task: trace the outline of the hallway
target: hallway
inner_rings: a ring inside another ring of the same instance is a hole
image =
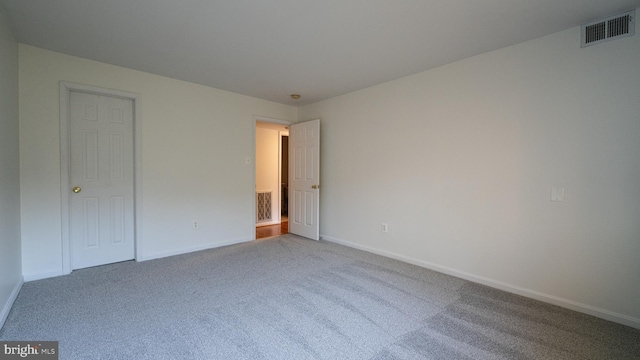
[[[272,225],[266,226],[256,227],[256,239],[261,239],[281,235],[288,233],[288,221],[282,221],[281,224]]]

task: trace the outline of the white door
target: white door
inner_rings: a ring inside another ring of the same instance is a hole
[[[133,101],[128,99],[71,91],[69,95],[70,192],[69,212],[71,263],[72,270],[133,259],[134,255],[134,227],[133,178],[134,174],[133,155]]]
[[[291,125],[289,139],[289,176],[290,180],[289,189],[289,232],[298,235],[319,241],[319,192],[320,186],[319,182],[320,176],[319,172],[320,168],[319,158],[320,150],[320,119]]]

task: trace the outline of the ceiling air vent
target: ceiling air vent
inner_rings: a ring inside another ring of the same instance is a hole
[[[581,29],[581,47],[591,46],[599,43],[625,37],[631,36],[635,34],[634,17],[635,10],[634,10],[602,20],[582,26]]]

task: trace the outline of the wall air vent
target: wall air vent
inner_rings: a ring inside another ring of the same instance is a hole
[[[599,43],[634,35],[635,31],[635,10],[634,10],[602,20],[582,26],[581,29],[581,47],[591,46]]]
[[[256,191],[256,200],[257,204],[256,208],[257,214],[256,219],[257,223],[262,222],[272,221],[272,213],[271,209],[272,205],[272,190],[266,191]]]

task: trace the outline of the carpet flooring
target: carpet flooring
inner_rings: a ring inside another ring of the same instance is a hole
[[[434,359],[640,359],[640,330],[617,324],[480,285],[415,266],[332,243],[307,240],[290,234],[269,239],[139,263],[127,262],[74,271],[71,275],[30,282],[24,285],[0,334],[0,340],[59,341],[60,359]]]

